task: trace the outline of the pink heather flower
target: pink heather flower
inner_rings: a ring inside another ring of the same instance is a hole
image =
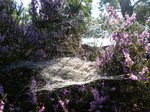
[[[111,33],[113,40],[118,41],[117,32],[112,32],[112,35]]]
[[[148,32],[148,31],[145,30],[145,32],[144,30],[140,36],[142,39],[143,39],[150,36]]]
[[[66,105],[70,102],[69,101],[68,99],[65,99],[65,103]]]
[[[106,97],[100,97],[102,98],[98,98],[94,100],[94,101],[90,103],[90,107],[89,112],[94,112],[92,111],[96,112],[94,110],[103,103],[106,99]],[[103,106],[100,107],[103,108]]]
[[[96,64],[99,66],[101,66],[102,62],[102,60],[101,62],[99,58],[96,59]]]
[[[126,13],[125,17],[128,21],[130,18],[131,17],[127,14]]]
[[[60,100],[58,101],[61,106],[63,107],[64,105],[64,101]]]
[[[131,59],[127,48],[126,48],[122,50],[125,57],[126,58],[125,61],[128,66],[132,66],[134,63]]]
[[[136,19],[136,13],[132,13],[134,14],[130,17],[130,21],[132,21]]]
[[[141,72],[138,73],[141,75],[142,75],[146,73],[147,71],[148,73],[148,67],[144,67]]]
[[[125,48],[122,50],[125,57],[131,56],[129,54],[129,52],[127,48],[126,48]]]
[[[110,20],[109,19],[109,24],[112,25],[114,24],[114,21]]]
[[[126,73],[128,73],[128,72],[127,68],[123,67],[123,71]]]
[[[131,43],[130,37],[128,33],[126,32],[124,33],[120,33],[120,36],[123,37],[121,43],[121,45],[130,45]]]
[[[128,39],[129,37],[128,33],[122,33],[122,37],[125,39]]]
[[[150,54],[150,43],[148,43],[146,47],[146,53]]]
[[[144,40],[142,39],[138,39],[138,43],[140,44],[144,44]]]
[[[148,16],[147,21],[150,21],[150,17],[149,18]]]
[[[133,107],[137,108],[137,104],[134,104]]]
[[[112,6],[106,6],[106,10],[109,14],[115,18],[115,19],[120,20],[119,16]]]
[[[96,89],[92,89],[92,91],[91,91],[93,95],[95,100],[99,98],[99,96],[100,96],[98,91]]]
[[[95,100],[96,105],[97,104],[100,104],[104,102],[106,99],[106,97],[101,97]]]
[[[148,67],[145,67],[141,70],[144,72],[148,72]]]
[[[58,102],[61,106],[64,112],[67,112],[65,105],[66,104],[70,103],[69,102],[69,100],[64,100],[66,101],[59,100]]]
[[[37,112],[42,112],[46,109],[45,108],[43,105],[40,110]]]
[[[126,28],[132,25],[132,22],[128,21],[130,22],[124,22],[122,26],[124,28]]]
[[[29,95],[31,99],[30,98],[30,103],[35,104],[37,104],[36,89],[37,89],[36,82],[36,80],[32,77],[30,88],[30,92]]]
[[[129,53],[127,48],[125,48],[122,50],[124,55],[126,59],[129,59],[130,57]]]
[[[134,34],[137,39],[139,36],[138,32],[136,31],[135,30]]]
[[[132,58],[128,57],[125,59],[125,63],[126,62],[128,66],[131,66],[135,63],[130,59]]]
[[[114,91],[117,89],[114,87],[113,87],[109,90]]]
[[[130,21],[131,22],[136,19],[136,13],[132,13],[134,14],[130,17],[128,14],[125,15],[126,19],[126,21]]]
[[[126,28],[132,25],[134,20],[136,19],[136,14],[135,13],[130,17],[127,13],[125,16],[126,20],[123,24],[123,28]]]
[[[5,103],[2,101],[0,101],[0,112],[3,112]]]
[[[129,73],[129,79],[134,80],[138,80],[138,77],[131,73],[130,75]]]
[[[63,93],[65,95],[69,94],[69,92],[66,88],[65,90],[64,88]]]

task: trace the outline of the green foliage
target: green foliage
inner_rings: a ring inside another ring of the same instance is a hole
[[[82,51],[81,49],[80,53],[82,56],[82,58],[86,57],[86,60],[91,61],[95,61],[99,54],[99,48],[95,46],[92,47],[85,44],[83,45],[82,46]]]
[[[82,12],[85,17],[89,17],[91,15],[92,1],[93,0],[67,0],[67,5],[70,7],[68,7],[73,14],[77,14],[81,12]]]
[[[73,18],[77,18],[77,14],[79,17],[79,18],[83,20],[84,21],[82,21],[78,19],[76,20],[79,20],[81,25],[80,24],[80,28],[79,33],[81,34],[85,33],[83,31],[87,28],[90,23],[91,19],[91,14],[92,4],[92,0],[68,0],[66,1],[66,5],[65,9],[66,13],[71,13],[71,14]]]
[[[100,0],[99,3],[99,9],[102,11],[104,11],[105,5],[107,4],[114,7],[115,9],[119,9],[119,4],[118,0],[112,0],[114,1],[110,0]]]
[[[134,11],[137,15],[137,21],[141,24],[145,25],[145,20],[147,20],[147,19],[150,15],[150,2],[146,1],[148,2],[140,2],[136,7],[135,5]]]

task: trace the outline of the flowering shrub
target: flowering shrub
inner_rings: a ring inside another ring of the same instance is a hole
[[[4,72],[0,72],[0,111],[19,112],[23,111],[36,112],[74,112],[88,112],[86,111],[95,112],[107,112],[105,111],[114,112],[134,112],[141,111],[145,112],[149,110],[149,106],[147,102],[150,101],[149,90],[149,85],[148,81],[138,83],[134,81],[125,80],[121,81],[98,81],[93,83],[80,86],[75,86],[57,90],[52,92],[50,91],[36,91],[38,85],[41,80],[37,80],[35,75],[39,74],[33,70],[29,70],[25,68],[13,68]],[[32,21],[27,25],[21,24],[21,20],[17,20],[14,18],[20,10],[16,10],[16,5],[10,0],[0,0],[0,49],[0,69],[5,66],[13,62],[22,60],[37,61],[47,60],[56,57],[77,55],[78,49],[78,45],[81,39],[76,34],[80,26],[78,21],[72,18],[71,13],[69,16],[65,11],[63,3],[61,0],[40,0],[42,8],[37,12],[38,3],[37,0],[32,0],[30,12]],[[100,57],[97,61],[101,69],[101,71],[112,75],[129,74],[129,79],[136,80],[145,80],[149,79],[150,45],[148,42],[149,34],[142,26],[135,22],[136,16],[134,13],[130,18],[127,14],[125,20],[121,19],[113,9],[112,7],[107,7],[108,12],[115,18],[108,21],[109,25],[108,27],[112,30],[112,38],[115,42],[115,44],[107,47],[105,51],[102,51]]]
[[[2,67],[7,65],[13,62],[24,60],[33,61],[38,61],[47,60],[58,57],[71,56],[75,56],[77,55],[79,50],[78,48],[80,41],[80,39],[78,31],[82,32],[80,28],[83,20],[81,14],[75,16],[77,17],[75,19],[71,13],[67,13],[64,6],[65,2],[60,0],[39,1],[33,0],[31,3],[31,7],[29,11],[31,19],[29,23],[25,24],[21,21],[26,21],[24,20],[19,19],[21,20],[16,19],[17,16],[21,16],[21,11],[23,10],[21,6],[19,7],[12,1],[14,0],[1,0],[0,7],[0,46],[0,67]],[[80,15],[80,19],[78,18]]]
[[[128,74],[130,79],[136,80],[141,79],[146,79],[145,77],[149,78],[149,74],[150,74],[148,67],[150,62],[149,56],[150,58],[148,39],[150,35],[148,31],[149,30],[144,30],[144,27],[140,26],[139,24],[135,22],[136,16],[136,14],[133,14],[130,18],[129,15],[124,16],[127,18],[123,19],[124,18],[121,19],[113,9],[114,8],[110,6],[106,7],[106,8],[108,12],[113,18],[111,18],[112,21],[116,21],[112,24],[110,24],[111,28],[115,31],[112,32],[112,40],[115,41],[115,44],[107,47],[106,50],[101,52],[101,56],[100,57],[97,61],[100,67],[100,70],[111,75],[115,75]]]

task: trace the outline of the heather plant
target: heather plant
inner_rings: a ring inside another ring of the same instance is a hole
[[[130,78],[134,80],[143,79],[145,80],[147,76],[147,80],[148,79],[150,73],[148,69],[149,63],[150,63],[149,56],[150,55],[148,50],[149,48],[148,37],[149,39],[149,34],[148,30],[145,30],[145,28],[141,26],[135,21],[136,17],[136,14],[133,14],[130,18],[129,15],[126,15],[125,18],[120,18],[115,10],[113,10],[113,7],[109,6],[105,8],[112,17],[111,20],[110,28],[111,28],[114,30],[111,35],[112,35],[112,39],[115,43],[116,44],[107,47],[106,50],[102,51],[100,55],[100,60],[99,58],[98,63],[101,69],[104,73],[108,73],[110,75],[115,75],[128,74]]]
[[[29,8],[30,20],[31,21],[26,24],[25,20],[21,20],[22,16],[23,9],[22,6],[17,6],[14,1],[10,0],[2,0],[0,4],[0,11],[1,15],[0,26],[1,30],[0,31],[0,54],[1,52],[0,59],[0,66],[3,67],[11,63],[21,61],[38,61],[47,60],[58,57],[71,56],[77,56],[79,52],[78,48],[80,43],[80,33],[84,30],[81,27],[84,19],[82,13],[80,13],[76,14],[76,18],[71,12],[67,12],[66,7],[70,7],[64,4],[67,2],[59,0],[55,1],[51,0],[47,1],[42,0],[38,2],[35,0],[32,1],[30,6]]]
[[[24,36],[23,29],[19,23],[20,21],[16,19],[15,20],[15,16],[19,16],[20,10],[21,12],[21,7],[16,8],[18,7],[17,6],[13,1],[7,0],[1,0],[0,5],[0,19],[1,17],[0,24],[0,55],[0,65],[3,66],[9,63],[20,59],[21,54],[20,50],[21,52],[23,38]]]
[[[55,91],[37,91],[37,87],[41,80],[37,72],[22,67],[18,68],[13,67],[10,71],[0,72],[0,94],[0,111],[7,111],[14,112],[21,111],[25,112],[29,111],[44,112],[54,111],[55,112],[88,112],[86,111],[95,112],[107,112],[105,111],[122,112],[133,111],[133,112],[150,110],[147,103],[149,100],[149,81],[144,81],[139,83],[134,81],[127,80],[119,81],[98,81],[80,86],[73,86],[62,89],[59,89]],[[0,68],[13,62],[22,60],[35,61],[39,61],[51,59],[56,57],[71,56],[75,56],[79,49],[77,49],[80,42],[80,38],[78,35],[78,31],[80,31],[80,25],[78,20],[72,17],[72,14],[65,12],[64,2],[60,0],[42,0],[39,2],[32,0],[30,12],[31,16],[31,24],[26,25],[15,19],[15,7],[10,0],[1,0],[0,5],[0,18],[1,16],[0,25]],[[149,80],[149,68],[150,45],[147,40],[149,37],[149,32],[143,29],[146,29],[135,22],[135,14],[130,17],[127,14],[125,20],[119,17],[112,7],[107,7],[108,12],[115,18],[108,21],[110,30],[114,30],[112,33],[112,38],[115,42],[114,45],[106,47],[106,50],[102,51],[100,55],[100,59],[97,60],[102,72],[112,75],[129,74],[129,78],[133,80]],[[79,14],[75,17],[83,16]],[[4,90],[5,92],[7,95],[4,94]],[[82,18],[80,20],[81,23]],[[98,55],[94,56],[94,58]]]
[[[31,3],[31,7],[30,12],[29,10],[31,16],[32,22],[32,27],[28,30],[32,30],[28,32],[30,36],[28,36],[27,41],[31,42],[32,43],[31,46],[35,46],[32,50],[31,48],[29,55],[35,53],[33,54],[38,55],[35,57],[45,57],[46,59],[50,59],[54,57],[72,56],[76,56],[78,52],[79,49],[78,48],[80,41],[79,33],[81,25],[79,22],[82,23],[83,19],[82,18],[82,14],[80,12],[76,17],[73,17],[72,13],[67,12],[65,2],[60,0],[53,1],[53,0],[46,1],[42,1],[42,0],[38,2],[35,0],[33,0]],[[31,59],[35,58],[35,60],[39,60],[40,59],[36,59],[33,55],[33,58]],[[81,19],[79,19],[79,15],[81,18]],[[38,9],[39,7],[39,11]]]
[[[144,84],[138,84],[137,81],[123,80],[100,80],[89,84],[81,85],[75,85],[60,89],[58,89],[51,91],[51,89],[42,91],[38,91],[36,90],[39,85],[39,77],[37,78],[31,77],[31,80],[29,80],[29,76],[25,75],[31,73],[31,70],[28,70],[21,68],[20,69],[12,70],[11,75],[13,75],[13,78],[8,78],[9,81],[6,81],[5,84],[4,89],[7,94],[7,101],[3,100],[4,104],[5,102],[5,107],[4,111],[21,111],[25,112],[28,111],[32,111],[41,112],[39,111],[47,112],[51,111],[56,112],[72,112],[77,111],[86,112],[90,111],[91,112],[100,111],[104,112],[106,111],[119,112],[121,111],[126,112],[131,111],[135,112],[139,111],[147,111],[149,108],[147,101],[148,102],[150,97],[149,97],[147,89],[150,85],[148,83]],[[37,71],[34,75],[33,73],[32,76],[36,76],[38,74]],[[21,70],[23,72],[22,76],[19,75]],[[27,86],[27,82],[29,82],[31,86]],[[4,74],[4,75],[8,75],[9,71]]]

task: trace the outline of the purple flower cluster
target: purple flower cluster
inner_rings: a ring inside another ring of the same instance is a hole
[[[134,80],[138,80],[138,77],[131,73],[130,75],[129,73],[129,79]]]
[[[142,75],[146,73],[147,71],[148,73],[148,67],[144,67],[141,72],[138,73],[141,75]]]
[[[5,103],[4,102],[0,100],[0,112],[3,112]]]
[[[94,97],[94,100],[98,99],[100,96],[99,92],[95,89],[91,89],[93,90],[91,91]]]
[[[102,103],[107,99],[104,97],[100,97],[102,98],[99,98],[94,101],[90,103],[90,107],[89,112],[93,112],[94,110],[99,111],[103,108],[103,107]]]
[[[146,51],[149,55],[150,53],[150,43],[148,43],[146,47]]]
[[[21,11],[23,10],[21,6],[17,6],[14,2],[10,2],[10,0],[2,0],[0,4],[1,9],[0,10],[0,19],[1,17],[0,24],[1,22],[0,29],[0,60],[3,60],[0,63],[1,66],[6,66],[5,64],[11,63],[16,61],[18,60],[39,61],[47,60],[58,57],[69,56],[74,56],[77,54],[74,52],[78,50],[79,40],[80,36],[77,36],[77,32],[74,30],[78,30],[79,27],[80,29],[80,22],[74,18],[73,20],[72,18],[72,14],[70,13],[66,13],[66,9],[67,5],[65,6],[66,1],[58,0],[32,0],[31,3],[31,8],[29,9],[30,19],[29,21],[25,20],[22,20],[22,13]],[[28,22],[23,22],[23,21],[27,21]]]
[[[137,80],[142,78],[140,76],[144,74],[145,77],[148,77],[149,71],[148,69],[144,69],[148,67],[149,65],[149,60],[146,58],[144,57],[149,56],[150,52],[150,44],[148,43],[149,33],[147,30],[143,29],[141,31],[137,31],[137,27],[139,30],[142,27],[135,23],[133,25],[133,20],[134,22],[136,18],[136,14],[133,14],[130,18],[129,15],[125,15],[125,20],[123,20],[115,18],[116,22],[116,26],[115,26],[111,29],[116,30],[111,33],[111,35],[114,42],[115,40],[115,44],[112,46],[108,46],[105,50],[101,51],[101,55],[99,57],[99,61],[97,58],[97,62],[103,72],[112,75],[130,74],[129,75],[129,79]],[[111,16],[117,15],[116,14],[113,8],[109,6],[105,9],[111,14]],[[135,24],[136,26],[136,30],[133,28],[132,28]]]
[[[9,111],[12,112],[17,111],[18,112],[23,110],[19,107],[15,107],[15,105],[13,104],[9,104]]]
[[[131,67],[134,63],[130,57],[129,52],[127,48],[126,48],[122,50],[125,58],[125,62],[127,65],[127,66]]]
[[[61,106],[64,112],[68,112],[66,106],[69,102],[68,98],[67,100],[66,98],[65,101],[59,100],[58,102]]]
[[[42,112],[46,109],[45,108],[43,105],[39,110],[38,112]]]
[[[133,24],[133,22],[136,18],[136,14],[134,13],[131,17],[127,14],[126,16],[125,14],[126,21],[124,22],[122,27],[125,28],[127,28]]]
[[[80,23],[76,21],[74,16],[72,19],[72,14],[66,14],[67,9],[64,4],[65,2],[61,0],[32,0],[31,5],[30,13],[31,17],[31,21],[28,25],[22,24],[20,20],[15,19],[15,10],[17,14],[15,7],[17,6],[11,4],[10,0],[1,0],[0,5],[0,24],[0,66],[6,66],[5,64],[24,59],[34,61],[40,61],[63,56],[74,53],[79,45],[79,39],[75,31],[80,27]],[[109,6],[105,8],[109,13],[116,21],[117,26],[122,23],[119,28],[112,32],[112,38],[115,42],[115,45],[110,46],[101,52],[100,58],[96,60],[98,64],[106,73],[110,72],[114,75],[119,75],[123,73],[129,74],[129,79],[134,80],[142,80],[146,79],[150,72],[148,67],[150,62],[146,56],[150,54],[150,45],[147,41],[149,37],[149,32],[145,30],[139,31],[134,31],[134,28],[130,29],[129,25],[130,26],[134,25],[133,22],[136,18],[136,14],[133,14],[130,18],[127,14],[125,20],[121,20],[119,16],[116,11],[114,11],[113,7]],[[74,104],[78,105],[83,104],[90,104],[89,112],[99,112],[105,108],[105,103],[109,98],[104,90],[108,90],[109,89],[102,83],[102,90],[95,89],[89,90],[83,86],[77,87],[78,91],[74,89],[72,91],[69,89],[64,89],[57,98],[53,97],[50,98],[50,102],[53,106],[55,112],[59,111],[59,108],[65,112],[71,111],[69,110],[75,111],[75,109],[70,109],[68,108],[70,105],[75,108]],[[39,107],[35,111],[41,112],[45,111],[45,105],[42,103],[44,99],[40,102],[40,106],[38,106],[38,102],[36,90],[37,90],[37,83],[34,77],[31,80],[29,96],[30,97],[30,101],[33,105]],[[21,111],[20,107],[15,107],[15,104],[8,104],[9,111]],[[0,100],[0,112],[4,112],[4,106],[6,102]],[[3,86],[0,86],[0,96],[4,97]],[[88,103],[89,99],[85,100],[93,93],[92,102]],[[112,93],[116,91],[115,87],[109,88]],[[117,108],[115,104],[113,110],[117,112]],[[74,96],[71,100],[71,97],[72,92]],[[16,103],[20,105],[20,101]],[[135,104],[134,107],[138,107]]]
[[[105,102],[107,98],[106,96],[100,96],[99,92],[97,91],[99,90],[93,89],[91,91],[94,97],[94,101],[93,101],[90,103],[90,107],[89,112],[97,111],[95,112],[97,112],[104,108],[103,106],[103,102]]]
[[[149,18],[148,16],[147,21],[150,21],[150,17]]]
[[[37,104],[37,98],[36,93],[37,87],[36,86],[36,82],[35,78],[32,78],[31,80],[30,93],[29,94],[30,98],[29,102],[34,105]]]
[[[117,20],[120,20],[120,17],[119,16],[112,6],[106,6],[106,11]]]
[[[139,35],[138,39],[138,43],[142,45],[142,44],[145,45],[148,43],[149,34],[148,31],[144,30],[146,31],[143,31],[141,35]]]

